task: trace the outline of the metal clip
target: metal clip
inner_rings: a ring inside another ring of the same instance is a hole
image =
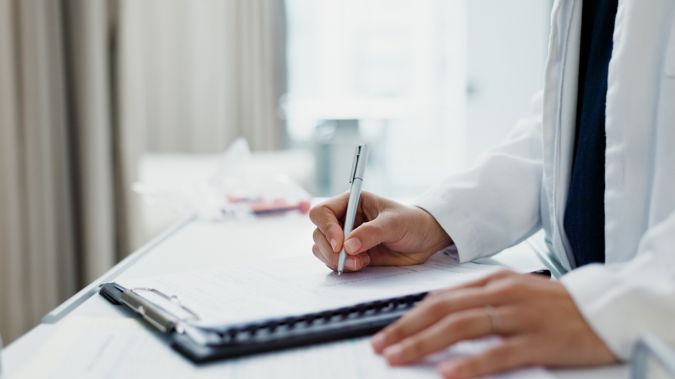
[[[362,151],[362,145],[358,145],[355,150],[355,153],[351,169],[349,184],[353,183],[354,179],[355,179],[357,174],[357,170]]]

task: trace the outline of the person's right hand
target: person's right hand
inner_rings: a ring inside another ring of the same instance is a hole
[[[369,265],[382,266],[398,266],[419,264],[424,262],[436,252],[452,244],[452,240],[433,217],[421,208],[403,205],[367,192],[362,192],[353,230],[345,241],[342,228],[348,201],[348,193],[330,199],[310,209],[310,218],[317,227],[313,232],[314,245],[312,250],[315,256],[333,270],[337,270],[339,251],[344,247],[347,254],[344,271],[357,271]]]

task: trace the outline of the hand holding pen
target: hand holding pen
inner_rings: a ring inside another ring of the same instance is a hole
[[[339,252],[344,251],[344,271],[348,272],[360,270],[367,266],[403,266],[423,263],[436,252],[448,246],[452,243],[450,238],[431,215],[417,207],[404,205],[368,192],[362,192],[351,213],[348,212],[350,200],[355,195],[353,190],[348,193],[343,194],[321,203],[310,210],[310,218],[317,227],[313,234],[314,243],[313,250],[314,255],[335,271],[339,271]],[[363,180],[363,170],[359,176],[353,164],[350,178],[359,177]],[[345,220],[345,225],[350,227],[348,233],[339,220]],[[365,159],[360,157],[358,163],[365,165]],[[351,216],[353,225],[348,225]]]

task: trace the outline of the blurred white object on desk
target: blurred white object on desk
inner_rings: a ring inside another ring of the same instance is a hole
[[[313,190],[314,181],[314,160],[311,152],[306,150],[288,150],[268,152],[250,152],[245,141],[241,139],[234,142],[224,153],[214,154],[153,153],[144,155],[141,160],[139,172],[139,182],[134,184],[133,190],[143,197],[141,216],[143,220],[144,235],[148,238],[157,234],[173,223],[189,214],[197,214],[204,220],[221,221],[228,216],[249,217],[258,210],[258,202],[262,199],[271,204],[279,204],[281,200],[301,211],[303,202],[309,200],[309,195],[305,189]],[[222,212],[232,208],[231,200],[242,198],[257,200],[253,207],[243,207],[241,203],[237,212]]]

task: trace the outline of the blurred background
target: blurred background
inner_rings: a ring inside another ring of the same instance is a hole
[[[473,164],[481,153],[499,143],[520,116],[527,112],[532,95],[542,86],[551,0],[0,0],[0,332],[7,343],[28,330],[47,312],[174,223],[192,214],[222,222],[256,206],[297,206],[310,198],[333,195],[346,190],[354,144],[367,143],[371,148],[365,189],[401,199],[411,199],[449,174]]]

